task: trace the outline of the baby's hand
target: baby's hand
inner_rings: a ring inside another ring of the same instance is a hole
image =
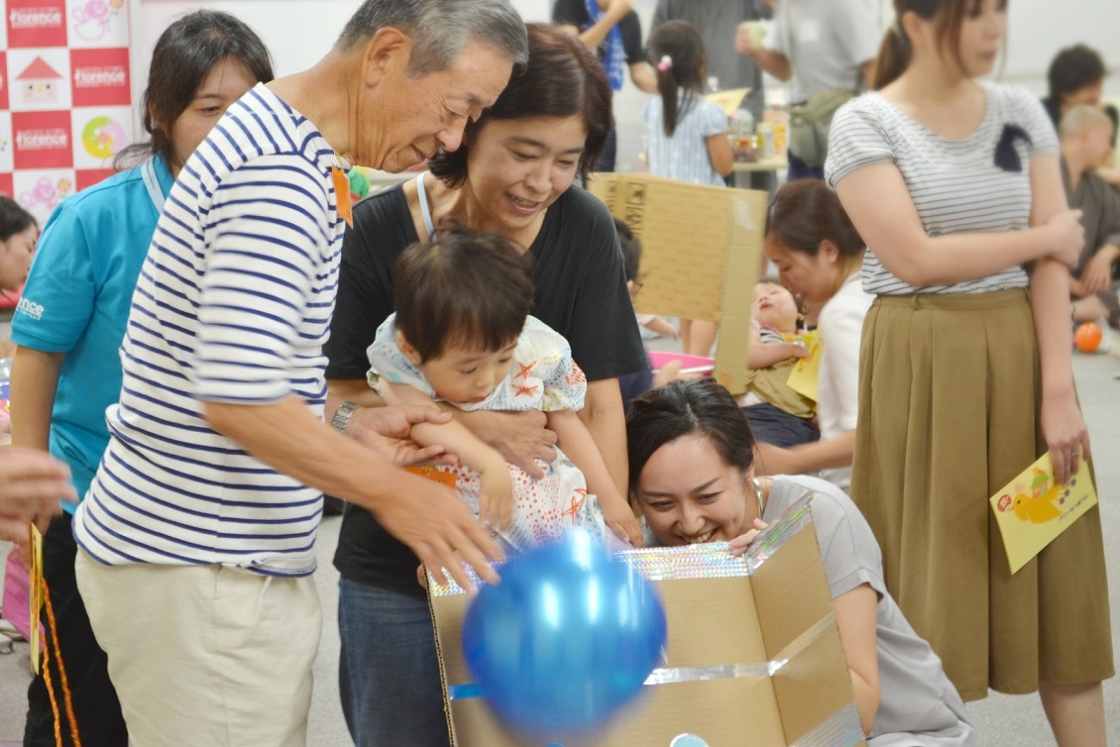
[[[503,461],[483,469],[480,473],[479,517],[483,525],[492,529],[505,530],[509,525],[512,514],[514,501],[512,481],[507,464]]]
[[[800,359],[808,357],[810,354],[810,350],[802,343],[796,342],[791,344],[791,357]]]
[[[599,504],[603,514],[605,524],[618,538],[634,547],[644,547],[643,539],[640,524],[629,506],[621,496],[616,495],[612,498],[605,496],[599,497]]]
[[[739,536],[730,541],[729,545],[729,549],[732,555],[739,556],[745,552],[748,547],[767,526],[767,524],[760,519],[755,517],[753,524],[754,528]]]

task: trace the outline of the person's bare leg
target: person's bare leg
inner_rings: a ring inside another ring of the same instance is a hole
[[[692,339],[692,320],[683,318],[679,318],[679,330],[680,334],[679,338],[682,346],[682,352],[689,353],[690,347],[690,343]]]
[[[1090,685],[1061,685],[1042,682],[1039,687],[1040,698],[1059,747],[1106,747],[1106,735],[1105,714],[1102,688],[1100,682]]]
[[[1078,323],[1089,322],[1094,322],[1102,318],[1108,318],[1110,312],[1108,308],[1100,298],[1094,295],[1073,301],[1072,306],[1073,320]]]
[[[711,350],[716,338],[718,326],[715,322],[691,320],[690,325],[690,336],[684,344],[684,352],[691,355],[707,357],[711,356]],[[682,331],[682,341],[686,340]]]

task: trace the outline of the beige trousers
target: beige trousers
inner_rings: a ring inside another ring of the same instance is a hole
[[[320,641],[321,609],[312,579],[265,576],[218,566],[102,565],[79,549],[75,576],[99,645],[107,652],[109,674],[118,692],[132,747],[196,746],[301,747],[306,744],[307,719],[312,691],[312,666]]]

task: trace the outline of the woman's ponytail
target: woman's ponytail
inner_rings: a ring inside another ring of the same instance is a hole
[[[880,90],[899,78],[909,65],[912,54],[912,47],[897,22],[889,27],[881,43],[875,66],[875,73],[873,85],[874,90]]]

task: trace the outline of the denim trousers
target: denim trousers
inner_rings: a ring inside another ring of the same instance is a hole
[[[345,720],[356,747],[448,747],[450,740],[443,706],[442,687],[436,652],[433,626],[427,601],[422,597],[375,587],[341,578],[338,615],[340,637],[339,686]]]

